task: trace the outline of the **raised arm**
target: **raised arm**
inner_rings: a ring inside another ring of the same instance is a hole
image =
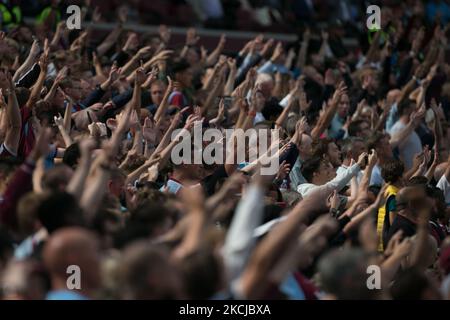
[[[91,139],[85,139],[79,142],[80,155],[81,154],[78,166],[73,175],[66,188],[67,192],[72,194],[76,199],[80,200],[83,193],[85,187],[85,183],[89,173],[92,161],[92,151],[94,150],[95,142]]]
[[[341,98],[346,92],[347,88],[345,86],[344,82],[341,82],[335,92],[329,107],[325,112],[319,119],[316,125],[311,132],[311,137],[315,140],[319,139],[322,134],[329,126],[336,112],[339,103]]]
[[[39,53],[39,47],[38,40],[34,40],[29,53],[26,59],[22,65],[18,68],[13,77],[13,81],[16,82],[29,70],[30,70],[33,65],[34,64]]]
[[[25,105],[26,108],[32,108],[39,99],[42,88],[47,74],[47,68],[48,64],[49,52],[48,39],[46,39],[45,42],[44,47],[44,51],[39,60],[40,71],[38,79],[34,85],[31,91],[30,96],[28,100]]]
[[[15,86],[10,73],[7,74],[8,84],[7,94],[8,98],[8,104],[6,105],[4,101],[1,102],[6,110],[6,123],[7,125],[5,138],[3,144],[13,155],[17,155],[18,148],[20,136],[21,124],[21,117],[20,110],[17,99],[15,90]],[[0,99],[4,100],[1,92],[0,94]]]

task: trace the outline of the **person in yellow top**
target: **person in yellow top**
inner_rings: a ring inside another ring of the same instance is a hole
[[[399,160],[393,159],[382,166],[381,173],[383,179],[388,185],[385,192],[386,196],[386,201],[385,205],[379,208],[377,216],[377,234],[379,238],[378,251],[383,252],[386,244],[385,240],[388,234],[391,225],[395,217],[396,207],[396,195],[399,189],[401,189],[404,185],[403,177],[404,169],[403,163]]]
[[[16,0],[0,0],[0,29],[3,30],[8,31],[18,26],[22,21],[22,14],[20,6],[20,2]]]

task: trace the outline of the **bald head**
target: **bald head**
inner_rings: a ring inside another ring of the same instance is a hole
[[[54,232],[48,240],[44,248],[43,255],[44,263],[52,279],[52,284],[54,288],[59,289],[65,288],[67,278],[71,275],[67,271],[69,266],[74,265],[79,266],[81,273],[81,288],[87,290],[96,288],[100,280],[99,270],[98,243],[96,238],[92,233],[85,229],[77,227],[64,228]]]
[[[399,190],[396,196],[397,210],[399,211],[409,209],[413,206],[418,210],[421,205],[418,204],[425,205],[426,201],[426,197],[425,188],[418,186],[409,186],[403,188]]]

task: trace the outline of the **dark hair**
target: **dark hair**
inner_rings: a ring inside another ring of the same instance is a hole
[[[318,171],[322,162],[322,158],[317,156],[313,156],[313,157],[305,161],[302,166],[301,171],[302,174],[305,179],[309,182],[311,182],[313,177],[313,174]]]
[[[270,121],[275,121],[280,114],[282,113],[283,109],[279,104],[278,100],[277,99],[272,97],[267,101],[266,102],[261,112],[265,119],[269,120]]]
[[[397,109],[400,116],[404,115],[406,111],[413,107],[413,102],[408,99],[403,99],[398,105]]]
[[[148,241],[142,240],[132,244],[125,250],[122,262],[119,266],[119,271],[118,273],[124,298],[140,300],[145,299],[177,299],[177,293],[174,287],[170,285],[167,285],[171,282],[160,277],[174,270],[167,270],[172,266],[169,262],[169,256],[168,251],[164,248],[150,244]]]
[[[394,300],[420,300],[423,298],[423,294],[425,290],[430,287],[430,283],[427,277],[421,272],[414,268],[409,268],[411,269],[404,270],[398,277],[391,287],[390,291],[391,295]]]
[[[29,98],[30,94],[30,90],[26,88],[22,87],[18,87],[15,91],[19,107],[21,107],[25,105]]]
[[[315,142],[313,146],[313,155],[321,158],[325,158],[323,157],[328,154],[328,148],[330,143],[334,143],[334,140],[330,138],[323,138],[325,139],[321,139]]]
[[[118,233],[115,238],[115,245],[117,248],[121,248],[130,243],[139,239],[150,238],[154,236],[157,229],[171,216],[170,213],[166,207],[160,204],[155,204],[153,201],[147,200],[141,203],[132,211],[129,219],[126,223],[125,228]]]
[[[402,161],[395,159],[393,159],[384,164],[381,169],[381,175],[384,180],[388,183],[396,183],[403,176],[404,170],[404,165]]]
[[[72,168],[75,168],[81,155],[78,143],[73,143],[65,150],[62,162],[64,163]]]
[[[410,178],[408,181],[407,186],[426,186],[428,183],[428,179],[424,176],[417,176]]]
[[[350,122],[350,123],[348,127],[348,135],[352,137],[356,137],[358,132],[360,131],[360,126],[366,121],[362,120],[357,120]]]
[[[69,226],[84,225],[82,211],[78,204],[77,200],[70,194],[66,192],[54,192],[47,196],[38,207],[37,211],[39,220],[49,233],[51,233],[60,228]]]
[[[173,75],[178,74],[176,73],[181,73],[190,68],[190,66],[188,62],[184,59],[181,59],[173,64],[172,69],[172,71],[171,69]]]
[[[222,275],[220,263],[217,258],[211,250],[202,249],[191,254],[182,260],[181,267],[185,291],[190,299],[207,299],[212,297],[214,293],[218,290]]]
[[[368,256],[362,249],[347,248],[343,250],[335,249],[325,254],[319,261],[318,268],[323,289],[327,292],[335,295],[339,299],[347,300],[354,299],[372,299],[377,297],[377,290],[369,290],[366,285],[367,273],[366,274]]]
[[[42,180],[42,187],[44,190],[48,190],[56,192],[56,191],[60,190],[61,186],[65,186],[69,183],[68,177],[63,172],[69,168],[65,163],[58,163],[60,164],[55,164],[55,166],[46,171],[43,175]]]

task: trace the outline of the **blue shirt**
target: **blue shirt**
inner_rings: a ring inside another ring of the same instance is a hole
[[[88,298],[80,294],[75,291],[67,290],[54,290],[56,291],[51,291],[47,293],[46,298],[46,300],[89,300]]]

